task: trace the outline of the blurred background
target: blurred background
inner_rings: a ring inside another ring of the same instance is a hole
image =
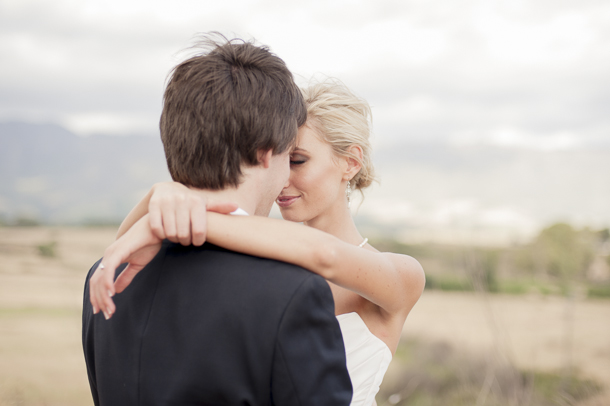
[[[158,132],[164,82],[171,68],[185,58],[196,34],[216,30],[230,37],[256,39],[284,59],[302,86],[313,77],[335,76],[372,105],[374,158],[380,181],[353,210],[360,229],[379,249],[409,254],[421,261],[427,274],[427,289],[405,324],[404,337],[377,400],[380,405],[609,405],[610,397],[610,55],[610,2],[582,0],[495,1],[491,0],[323,1],[259,1],[19,0],[0,0],[0,405],[91,405],[80,345],[81,292],[86,271],[113,239],[118,223],[155,182],[169,180]]]

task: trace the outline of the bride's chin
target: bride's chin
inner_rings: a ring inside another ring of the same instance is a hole
[[[287,221],[298,222],[303,222],[298,217],[293,215],[292,213],[288,213],[282,212],[282,218]]]
[[[306,219],[296,211],[294,209],[290,208],[282,209],[281,207],[280,211],[283,219],[288,221],[297,222],[303,222],[308,220]]]

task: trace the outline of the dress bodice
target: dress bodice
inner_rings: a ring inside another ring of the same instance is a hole
[[[355,312],[337,315],[342,333],[346,352],[347,366],[353,388],[353,395],[351,406],[371,406],[392,358],[392,353],[386,344],[379,338],[372,334],[360,316]]]

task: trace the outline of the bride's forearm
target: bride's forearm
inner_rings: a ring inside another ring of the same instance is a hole
[[[207,218],[208,224],[207,241],[227,249],[251,255],[287,262],[298,265],[318,274],[327,279],[332,278],[333,264],[332,246],[337,238],[319,230],[296,223],[287,221],[257,216],[230,216],[207,212]]]
[[[424,279],[421,265],[414,259],[406,255],[384,254],[350,244],[320,230],[292,222],[255,216],[230,216],[207,212],[208,225],[207,240],[212,243],[231,250],[247,254],[286,262],[301,266],[344,288],[351,290],[379,306],[389,313],[408,312],[421,293]]]
[[[148,213],[148,207],[150,200],[155,188],[155,184],[153,186],[137,205],[131,210],[127,216],[123,221],[120,226],[117,233],[116,239],[118,239],[124,234],[141,218]]]

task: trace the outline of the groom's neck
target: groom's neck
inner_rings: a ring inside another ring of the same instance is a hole
[[[268,213],[261,213],[261,208],[265,204],[261,204],[263,197],[261,194],[261,185],[257,183],[256,177],[251,177],[246,173],[238,187],[234,187],[218,190],[199,189],[191,188],[192,189],[201,192],[207,199],[211,199],[222,202],[229,202],[236,203],[238,207],[245,211],[250,215],[259,215],[268,216]]]
[[[238,207],[244,210],[249,214],[254,214],[256,207],[256,203],[254,200],[253,196],[248,196],[246,192],[240,188],[234,188],[218,190],[212,190],[191,188],[191,189],[204,195],[207,200],[212,200],[220,202],[227,202],[236,203]]]
[[[222,202],[229,202],[236,203],[239,207],[250,215],[268,216],[272,203],[276,196],[270,197],[265,186],[269,181],[267,171],[259,165],[255,166],[242,166],[241,170],[242,174],[241,181],[237,187],[231,187],[219,190],[195,189],[204,194],[207,199],[212,199]]]

